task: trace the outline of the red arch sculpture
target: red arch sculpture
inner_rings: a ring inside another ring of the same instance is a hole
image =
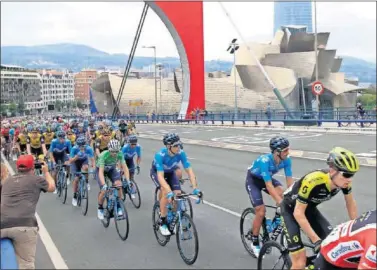
[[[181,115],[186,115],[196,108],[205,109],[204,67],[204,41],[203,18],[203,1],[197,1],[188,2],[180,1],[148,1],[147,3],[161,19],[167,27],[175,42],[181,60],[183,73],[183,79],[182,100],[180,112]]]

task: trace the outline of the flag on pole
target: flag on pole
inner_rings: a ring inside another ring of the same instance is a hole
[[[91,114],[95,113],[99,112],[98,111],[95,104],[92,93],[92,89],[91,88],[89,89],[90,95],[90,110]]]

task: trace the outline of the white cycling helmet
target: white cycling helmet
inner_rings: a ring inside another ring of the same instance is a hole
[[[120,148],[120,144],[118,140],[114,139],[110,140],[107,146],[108,146],[108,150],[111,152],[119,152],[121,147]]]

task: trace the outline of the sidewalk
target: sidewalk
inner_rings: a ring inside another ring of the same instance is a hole
[[[213,141],[188,139],[186,138],[181,138],[184,144],[195,145],[200,145],[210,147],[241,151],[251,152],[264,154],[270,152],[269,147],[260,146],[256,145],[247,145]],[[294,150],[290,150],[290,156],[300,158],[306,159],[321,160],[325,161],[328,157],[328,153],[314,152],[310,151]],[[360,166],[376,167],[376,158],[371,158],[359,157]],[[161,136],[150,135],[144,134],[140,134],[139,137],[142,138],[156,140],[161,140]]]
[[[293,131],[303,131],[331,133],[352,133],[361,134],[376,135],[376,126],[377,125],[373,124],[369,127],[365,127],[363,128],[359,127],[354,123],[347,127],[338,127],[338,123],[330,123],[328,122],[322,123],[322,126],[286,126],[281,122],[272,122],[270,126],[268,125],[266,121],[260,122],[256,126],[253,121],[242,123],[244,122],[234,122],[234,124],[230,121],[224,121],[224,125],[219,121],[215,121],[212,125],[212,121],[208,121],[204,125],[202,120],[195,123],[194,121],[190,122],[184,122],[178,123],[170,121],[165,122],[159,121],[158,123],[154,122],[153,124],[168,125],[177,126],[203,126],[216,127],[239,128],[248,128],[264,130]],[[152,123],[141,122],[140,124],[152,124]]]

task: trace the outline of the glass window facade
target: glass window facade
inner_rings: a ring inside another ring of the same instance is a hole
[[[274,2],[274,25],[273,34],[275,34],[277,30],[281,29],[281,26],[288,25],[299,25],[307,27],[307,32],[311,33],[313,32],[312,11],[312,2],[282,2]]]

